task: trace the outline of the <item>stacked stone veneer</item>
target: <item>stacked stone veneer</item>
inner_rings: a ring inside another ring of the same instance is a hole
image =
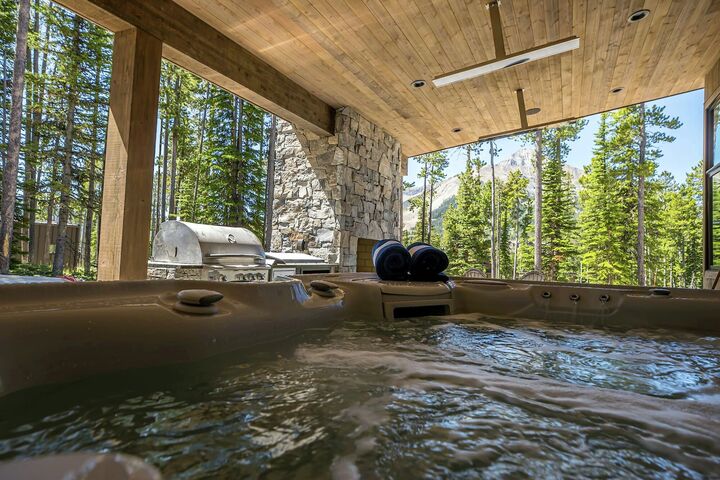
[[[320,137],[300,130],[285,121],[278,122],[273,215],[272,251],[301,252],[320,257],[331,263],[338,263],[341,271],[355,271],[357,263],[357,244],[359,238],[379,239],[400,237],[402,204],[402,164],[401,147],[396,139],[349,108],[341,108],[336,113],[336,132],[334,136]]]

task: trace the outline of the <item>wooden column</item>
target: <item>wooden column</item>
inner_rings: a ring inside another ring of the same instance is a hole
[[[102,218],[99,241],[98,280],[137,280],[146,278],[153,180],[153,167],[156,131],[162,44],[158,39],[135,27],[115,33],[113,56],[102,209]]]

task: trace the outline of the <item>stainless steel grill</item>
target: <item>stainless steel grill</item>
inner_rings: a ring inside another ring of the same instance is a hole
[[[325,263],[322,259],[308,255],[295,253],[287,254],[266,254],[258,238],[249,230],[242,228],[198,224],[180,221],[170,220],[161,224],[153,240],[152,254],[148,268],[148,277],[161,279],[174,278],[226,281],[268,281],[295,274],[309,272],[318,273],[335,271],[335,266]]]

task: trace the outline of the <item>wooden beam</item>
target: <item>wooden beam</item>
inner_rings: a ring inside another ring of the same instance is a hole
[[[503,35],[501,19],[499,10],[500,2],[496,0],[493,0],[486,5],[489,11],[495,51],[496,61],[506,57],[506,51],[504,43],[504,35]]]
[[[174,63],[291,122],[301,128],[322,136],[334,134],[334,108],[306,90],[249,51],[171,0],[56,0],[61,4],[83,16],[113,31],[119,25],[132,25],[158,38],[163,44],[163,55]]]
[[[706,109],[720,97],[720,58],[718,58],[714,65],[706,72],[704,84],[705,101],[704,105]]]
[[[519,112],[521,128],[526,129],[528,128],[528,122],[523,89],[517,89],[516,92]]]
[[[102,216],[99,241],[98,280],[137,280],[146,278],[153,180],[153,172],[162,46],[160,40],[141,30],[132,28],[115,33],[112,67],[102,209]]]

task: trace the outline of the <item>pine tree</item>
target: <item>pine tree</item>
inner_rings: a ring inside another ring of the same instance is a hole
[[[423,189],[420,194],[410,200],[411,211],[420,211],[420,217],[416,225],[415,230],[411,235],[413,241],[432,242],[433,217],[433,202],[435,197],[437,185],[445,178],[445,170],[448,165],[448,160],[446,152],[440,151],[415,157],[417,162],[422,166],[418,176],[423,180]],[[440,233],[436,236],[440,239]]]
[[[7,158],[7,153],[9,129],[9,115],[11,104],[10,97],[12,70],[12,66],[14,59],[15,45],[17,25],[16,21],[18,6],[16,0],[0,0],[0,90],[0,167],[0,180],[4,171]]]
[[[576,140],[587,121],[579,121],[563,126],[546,130],[543,142],[543,156],[545,160],[542,173],[542,240],[543,272],[548,280],[574,280],[577,269],[576,214],[576,196],[569,176],[565,169],[567,155],[569,151],[569,142]]]
[[[488,271],[490,264],[490,245],[489,241],[490,231],[490,185],[486,182],[482,182],[479,178],[479,172],[485,164],[479,157],[480,149],[479,143],[467,147],[467,155],[466,168],[459,178],[460,182],[455,205],[450,206],[443,218],[443,235],[441,245],[448,255],[451,261],[448,271],[454,274],[462,274],[470,268]]]
[[[491,139],[488,143],[491,172],[491,178],[490,182],[491,188],[491,198],[490,225],[491,223],[490,241],[491,277],[496,278],[499,274],[498,268],[499,260],[498,248],[499,238],[498,210],[496,189],[497,189],[495,174],[495,160],[499,152],[495,141]]]
[[[276,152],[277,122],[275,115],[271,115],[267,154],[266,192],[265,209],[263,244],[266,251],[270,251],[271,247],[272,224],[274,192]]]
[[[635,245],[636,284],[645,285],[647,280],[646,269],[646,230],[648,222],[652,222],[652,218],[646,218],[646,213],[657,214],[657,210],[646,210],[646,198],[648,182],[652,182],[657,168],[657,160],[661,155],[660,144],[676,140],[666,132],[678,128],[682,125],[677,118],[672,118],[664,113],[664,108],[654,105],[648,109],[645,104],[641,104],[616,110],[611,115],[614,133],[611,144],[614,166],[618,173],[618,200],[621,204],[626,227],[623,231],[623,241],[625,245]],[[634,226],[634,232],[629,230],[627,226]]]
[[[448,165],[448,159],[445,152],[436,152],[429,155],[429,167],[430,169],[428,177],[430,185],[428,215],[428,226],[427,243],[432,244],[433,240],[432,232],[433,226],[433,202],[435,198],[436,190],[437,185],[446,177],[445,170]]]
[[[511,171],[502,186],[500,194],[502,209],[500,222],[502,234],[500,244],[500,253],[499,274],[500,278],[517,278],[519,270],[520,258],[520,246],[529,239],[526,233],[531,221],[531,199],[528,193],[529,180],[523,176],[519,170]]]
[[[535,150],[535,186],[534,209],[534,263],[533,268],[538,272],[542,270],[542,179],[543,171],[542,167],[543,153],[543,130],[537,130],[534,132]]]
[[[29,24],[30,4],[29,0],[20,0],[18,7],[17,33],[13,75],[12,98],[9,127],[8,152],[3,170],[2,199],[0,210],[0,274],[7,274],[9,270],[12,252],[13,230],[15,219],[15,210],[19,159],[21,136],[25,64],[27,49],[27,39]]]
[[[65,51],[63,57],[65,61],[61,70],[68,79],[67,86],[67,107],[65,119],[65,127],[63,147],[62,176],[60,195],[60,207],[58,223],[58,231],[53,260],[52,275],[57,276],[62,274],[65,260],[64,254],[67,244],[67,226],[71,217],[72,174],[76,129],[75,120],[76,110],[79,99],[78,87],[81,58],[81,36],[82,18],[74,14],[72,24],[72,28],[68,36],[68,43],[64,45]]]
[[[581,212],[579,216],[580,242],[580,251],[583,267],[583,279],[593,283],[629,283],[628,266],[633,260],[629,257],[620,233],[624,227],[621,206],[616,199],[618,184],[612,161],[611,134],[608,122],[609,114],[601,114],[599,127],[595,137],[595,146],[590,164],[585,167],[585,173],[580,180],[581,185],[580,200]]]

